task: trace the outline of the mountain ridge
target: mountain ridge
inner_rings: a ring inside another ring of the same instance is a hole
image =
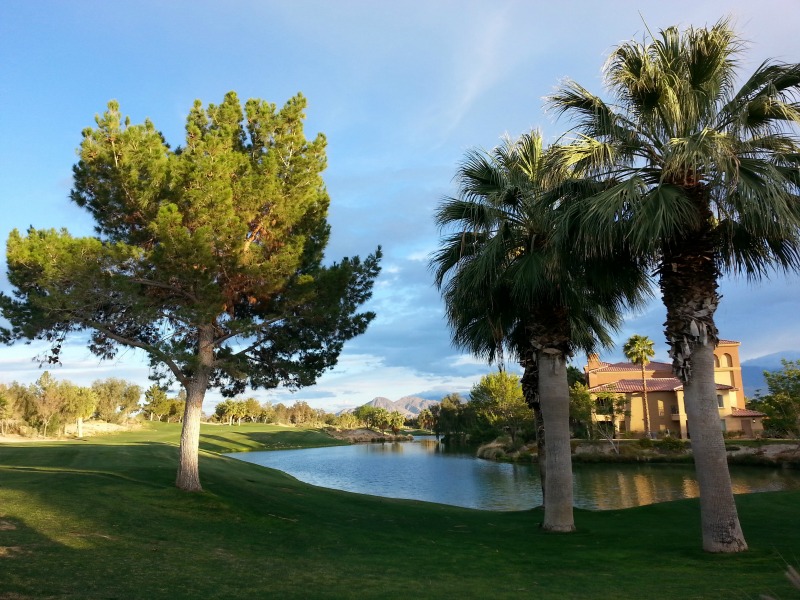
[[[426,399],[418,396],[406,396],[394,401],[382,396],[377,396],[370,401],[360,406],[367,405],[385,409],[389,412],[398,411],[406,417],[415,418],[423,410],[439,404],[439,401]],[[353,412],[356,407],[340,410],[340,414],[346,412]]]
[[[741,364],[743,385],[745,396],[749,399],[754,398],[756,394],[765,395],[769,393],[767,382],[763,375],[763,371],[777,371],[782,368],[781,359],[792,360],[800,360],[800,350],[785,350],[742,361]]]

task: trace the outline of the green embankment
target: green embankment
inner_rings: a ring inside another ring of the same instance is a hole
[[[215,452],[324,445],[332,440],[317,432],[265,426],[203,427],[201,469],[205,493],[190,495],[173,488],[177,456],[178,426],[160,426],[135,432],[71,442],[0,445],[0,598],[27,599],[330,598],[757,598],[762,592],[786,599],[797,596],[782,575],[787,563],[800,563],[800,538],[797,534],[800,492],[765,493],[738,497],[742,523],[752,550],[736,556],[707,555],[700,551],[698,502],[690,500],[608,512],[575,511],[579,533],[568,535],[545,534],[538,529],[541,511],[498,513],[365,496],[311,487],[279,472],[223,457]]]

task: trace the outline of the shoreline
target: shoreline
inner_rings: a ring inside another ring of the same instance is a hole
[[[614,440],[618,448],[617,453],[607,441],[572,440],[572,462],[584,464],[601,463],[669,463],[682,464],[694,462],[690,443],[677,440],[661,445],[656,441],[642,444],[640,440]],[[800,469],[800,441],[770,440],[728,440],[726,446],[728,463],[734,465],[748,465]],[[479,447],[476,451],[476,457],[498,462],[521,463],[534,463],[539,462],[535,444],[526,445],[516,450],[512,450],[496,440]]]

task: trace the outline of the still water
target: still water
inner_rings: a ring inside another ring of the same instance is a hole
[[[542,501],[537,466],[500,463],[478,459],[469,454],[450,452],[433,439],[419,438],[412,442],[356,445],[307,449],[240,453],[228,455],[238,459],[283,471],[304,482],[318,486],[378,496],[421,500],[464,507],[491,510],[524,510],[541,505]],[[576,507],[597,510],[623,508],[698,496],[699,492],[692,465],[593,465],[574,465],[574,503]],[[734,493],[800,489],[800,472],[786,470],[750,467],[731,467]]]

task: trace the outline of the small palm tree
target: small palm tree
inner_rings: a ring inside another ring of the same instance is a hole
[[[714,317],[719,302],[718,281],[722,273],[744,274],[756,280],[775,269],[797,269],[800,264],[800,146],[796,130],[800,120],[800,65],[766,61],[739,88],[735,89],[737,58],[742,45],[725,19],[710,28],[665,29],[647,43],[627,42],[615,49],[605,67],[605,78],[615,103],[607,103],[575,82],[569,82],[549,100],[552,108],[575,118],[576,139],[558,149],[554,167],[582,173],[587,189],[605,183],[600,193],[588,194],[585,202],[572,204],[573,218],[581,225],[572,229],[575,243],[585,251],[602,256],[624,238],[640,256],[649,257],[658,275],[667,315],[665,331],[675,374],[683,381],[700,491],[704,549],[714,552],[735,552],[747,549],[736,511],[715,398],[713,350],[719,339]],[[581,187],[581,179],[572,182],[571,190]]]
[[[619,326],[622,303],[638,301],[646,278],[636,265],[610,261],[583,262],[578,255],[556,244],[553,237],[557,209],[544,200],[549,186],[541,137],[533,132],[513,141],[508,139],[492,152],[470,151],[458,171],[459,196],[444,200],[436,214],[439,227],[450,230],[430,262],[445,300],[447,315],[456,345],[493,360],[501,357],[506,348],[523,362],[527,372],[522,380],[527,398],[533,395],[530,385],[535,384],[546,434],[545,470],[546,474],[544,530],[573,531],[571,453],[569,441],[569,398],[567,380],[567,358],[578,348],[590,351],[598,345],[611,343],[609,330]],[[611,268],[617,274],[612,286],[608,274]],[[631,285],[622,279],[629,273]]]
[[[655,355],[654,346],[654,342],[645,336],[633,335],[628,339],[623,348],[626,358],[634,364],[640,365],[643,390],[643,408],[645,432],[646,436],[650,437],[651,431],[647,393],[647,381],[645,375],[645,369],[651,358]]]

